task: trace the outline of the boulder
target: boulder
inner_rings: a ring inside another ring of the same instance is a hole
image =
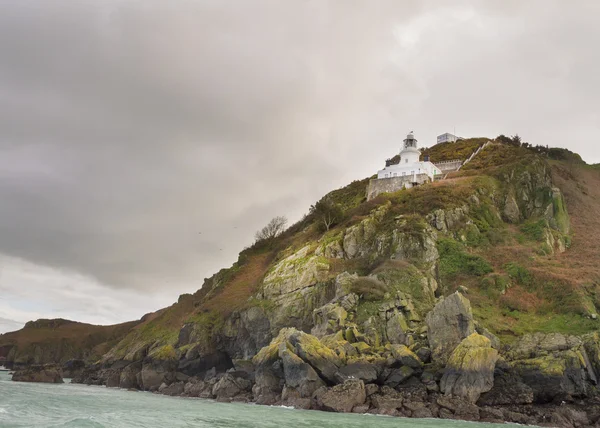
[[[517,405],[527,405],[533,403],[534,397],[533,390],[527,385],[523,383],[519,376],[513,373],[504,373],[494,378],[494,385],[490,391],[481,395],[477,403],[480,406],[494,406]]]
[[[471,403],[476,403],[482,393],[490,391],[494,383],[494,373],[496,362],[498,358],[498,351],[492,348],[490,340],[483,336],[476,333],[474,333],[461,342],[451,355],[440,383],[441,391],[446,395],[459,397]]]
[[[317,283],[326,281],[329,273],[329,265],[327,261],[324,257],[310,256],[310,246],[306,246],[278,263],[266,276],[263,282],[263,291],[265,298],[269,298],[287,294],[315,285]]]
[[[301,398],[309,398],[316,390],[325,385],[325,383],[319,376],[312,366],[295,354],[287,347],[287,343],[280,343],[279,356],[283,362],[283,366],[286,386],[293,388],[299,392]]]
[[[12,380],[18,382],[28,382],[51,383],[64,383],[60,369],[55,366],[48,365],[44,366],[30,366],[30,367],[18,370],[12,375]]]
[[[393,365],[403,366],[407,366],[413,369],[422,369],[423,363],[417,355],[413,352],[405,345],[391,345],[391,352],[395,362]]]
[[[514,361],[512,365],[516,372],[533,391],[535,403],[546,403],[559,400],[569,401],[576,397],[583,398],[593,393],[586,365],[586,359],[579,350],[568,350],[534,358]]]
[[[386,369],[382,375],[382,377],[385,376],[384,384],[393,388],[397,387],[409,379],[416,371],[407,366],[403,366],[396,369]]]
[[[168,360],[160,361],[162,360],[149,360],[143,364],[140,377],[141,383],[141,387],[145,390],[149,390],[151,391],[156,390],[160,387],[162,383],[170,383],[174,380],[175,374],[175,370],[177,363],[176,361]]]
[[[250,391],[252,386],[251,382],[243,378],[235,377],[231,373],[226,373],[221,378],[214,386],[211,393],[218,399],[226,398],[229,399],[233,398],[239,395]]]
[[[343,384],[337,385],[329,389],[319,397],[319,406],[325,410],[336,412],[349,413],[357,406],[364,405],[366,398],[365,386],[362,380],[346,380]]]
[[[255,374],[255,384],[252,389],[254,400],[258,404],[264,404],[271,405],[280,400],[283,386],[283,380],[282,378],[273,367],[259,367]]]
[[[479,408],[475,405],[471,403],[455,397],[441,396],[435,402],[441,407],[440,412],[440,417],[448,419],[458,419],[470,421],[478,421],[480,418]],[[446,413],[442,411],[446,409]]]
[[[428,313],[426,319],[428,339],[432,353],[433,360],[445,363],[454,349],[463,340],[475,332],[473,317],[470,302],[461,294],[456,292],[443,300],[436,305],[432,311]]]
[[[377,393],[372,394],[370,398],[373,406],[377,409],[388,410],[396,410],[402,407],[403,399],[402,395],[395,390],[387,386],[383,386]]]
[[[203,391],[207,388],[207,384],[203,381],[193,378],[191,378],[184,386],[184,390],[182,395],[189,397],[200,397]]]
[[[183,394],[185,386],[184,382],[176,382],[170,385],[162,384],[160,388],[159,386],[158,392],[161,394],[171,396],[179,396]]]
[[[119,387],[126,389],[139,389],[140,387],[138,380],[139,375],[141,371],[142,366],[141,362],[130,364],[121,370],[119,382]]]
[[[368,363],[351,363],[347,365],[340,368],[339,373],[347,379],[357,379],[361,380],[365,383],[370,383],[374,382],[378,379],[380,371],[380,367],[376,365]]]

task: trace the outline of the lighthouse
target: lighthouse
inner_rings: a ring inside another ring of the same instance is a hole
[[[403,141],[402,148],[400,152],[400,161],[394,165],[386,164],[386,167],[377,173],[377,178],[372,180],[369,185],[366,198],[371,199],[379,194],[387,192],[394,192],[402,189],[409,188],[434,181],[436,175],[441,175],[442,171],[435,165],[427,159],[421,162],[421,153],[418,147],[418,141],[415,137],[413,132],[410,132]]]

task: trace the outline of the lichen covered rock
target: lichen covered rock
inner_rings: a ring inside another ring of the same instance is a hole
[[[433,359],[442,362],[446,361],[456,346],[463,340],[475,332],[474,322],[470,302],[461,294],[456,292],[438,303],[426,318],[428,337]]]
[[[478,334],[474,333],[462,341],[460,345],[454,350],[449,359],[443,376],[440,383],[441,391],[446,395],[459,397],[472,403],[476,403],[482,393],[490,391],[494,383],[494,371],[496,362],[498,358],[498,351],[492,348],[490,340],[485,337]]]

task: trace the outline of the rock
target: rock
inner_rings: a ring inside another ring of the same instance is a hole
[[[302,409],[306,410],[311,409],[312,405],[312,399],[309,397],[305,397],[298,391],[294,388],[285,386],[282,393],[282,403],[286,406],[292,407],[298,409]]]
[[[482,393],[490,391],[494,383],[494,371],[496,362],[498,358],[498,351],[492,348],[490,340],[476,333],[474,333],[461,342],[451,355],[440,383],[441,391],[446,395],[459,397],[471,403],[475,404]]]
[[[370,383],[374,382],[378,379],[380,371],[378,366],[373,364],[365,363],[352,363],[347,365],[340,368],[339,372],[344,378],[349,379],[357,379],[361,380],[365,383]]]
[[[578,397],[582,398],[590,396],[593,392],[590,375],[591,367],[583,345],[566,351],[556,351],[552,353],[532,358],[514,361],[511,363],[517,374],[522,378],[524,383],[531,387],[534,393],[534,403],[544,403],[561,400],[568,401]]]
[[[250,381],[237,377],[235,377],[227,372],[214,386],[212,390],[212,393],[217,399],[222,398],[232,398],[251,390],[252,385]]]
[[[254,400],[257,404],[263,404],[272,405],[280,400],[283,386],[283,379],[276,374],[275,370],[271,367],[259,367],[256,372],[255,377],[255,384],[252,389]]]
[[[44,366],[31,366],[27,368],[16,370],[12,376],[12,380],[18,382],[28,382],[51,383],[59,384],[60,383],[64,383],[59,367],[50,365]]]
[[[469,402],[467,402],[458,398],[444,396],[440,396],[436,401],[440,407],[451,412],[450,418],[454,418],[471,421],[476,421],[480,419],[479,408],[475,405]],[[442,418],[442,412],[440,409],[440,415]],[[443,413],[448,416],[446,412]]]
[[[286,294],[312,286],[317,283],[326,281],[329,273],[329,265],[325,257],[309,256],[310,246],[306,246],[280,262],[268,273],[263,282],[263,291],[265,298],[270,298]]]
[[[504,218],[511,223],[518,223],[521,219],[521,213],[518,205],[514,195],[510,194],[506,198],[503,213]]]
[[[391,352],[393,357],[396,361],[398,365],[407,366],[413,369],[422,369],[423,363],[417,355],[410,350],[407,346],[403,345],[391,345]]]
[[[283,362],[285,381],[286,386],[296,389],[302,398],[310,398],[316,390],[325,385],[325,383],[319,376],[312,366],[295,354],[287,347],[287,343],[280,343],[279,355]]]
[[[391,369],[387,375],[385,379],[384,384],[393,388],[396,388],[412,376],[415,372],[413,369],[407,366],[403,366],[397,369]]]
[[[141,386],[146,390],[157,390],[162,383],[171,383],[174,379],[174,375],[177,362],[168,360],[163,361],[153,360],[144,363],[142,367],[140,379],[141,379]]]
[[[370,408],[370,405],[366,404],[361,404],[363,405],[359,405],[355,406],[352,410],[352,413],[362,414],[366,414]]]
[[[321,396],[319,400],[319,405],[325,410],[337,412],[350,413],[352,409],[365,403],[366,397],[365,387],[362,380],[346,380],[343,384],[337,385],[330,389]]]
[[[203,391],[205,391],[208,385],[203,381],[194,379],[187,382],[184,387],[183,395],[189,397],[200,397]]]
[[[374,394],[370,397],[372,404],[376,409],[387,410],[396,410],[402,407],[403,400],[402,395],[395,390],[387,386],[383,386],[380,390],[381,391]]]
[[[162,384],[158,391],[159,393],[163,395],[174,396],[178,396],[183,394],[184,392],[185,386],[184,382],[176,382],[172,384],[167,386],[166,384]]]
[[[449,296],[437,304],[432,311],[428,313],[426,320],[428,331],[428,338],[432,354],[433,360],[445,363],[453,350],[461,341],[475,332],[472,312],[470,302],[461,294],[457,292]]]
[[[120,370],[111,370],[107,377],[106,382],[106,387],[111,388],[115,388],[119,387],[120,383]]]
[[[489,392],[482,394],[477,403],[480,406],[494,406],[517,405],[527,405],[533,403],[534,397],[533,390],[527,385],[523,383],[519,376],[513,373],[504,373],[494,378],[494,386]]]
[[[139,389],[140,387],[138,380],[142,367],[141,361],[139,362],[130,364],[121,370],[119,382],[119,387],[125,389]]]
[[[416,354],[420,361],[421,361],[426,364],[428,364],[431,360],[431,349],[430,349],[426,347],[422,347],[417,350]]]
[[[504,416],[502,410],[489,407],[485,407],[480,409],[480,420],[487,422],[504,422]]]
[[[330,303],[313,311],[313,320],[314,326],[310,333],[317,337],[322,337],[328,334],[332,334],[340,330],[344,325],[348,315],[347,311],[340,305],[336,303]]]

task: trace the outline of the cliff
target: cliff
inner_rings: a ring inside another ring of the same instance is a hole
[[[467,156],[487,141],[492,142],[459,172],[445,180],[365,200],[367,180],[358,181],[325,197],[342,212],[331,227],[324,227],[314,212],[273,240],[259,242],[241,252],[237,263],[205,280],[201,289],[126,330],[126,335],[100,356],[77,381],[156,391],[166,394],[283,404],[334,411],[355,411],[416,417],[439,417],[585,427],[600,418],[600,406],[594,401],[600,369],[598,329],[599,288],[600,172],[566,151],[523,148],[484,139],[474,139],[431,147],[426,152],[435,162]],[[564,401],[569,407],[553,406]]]

